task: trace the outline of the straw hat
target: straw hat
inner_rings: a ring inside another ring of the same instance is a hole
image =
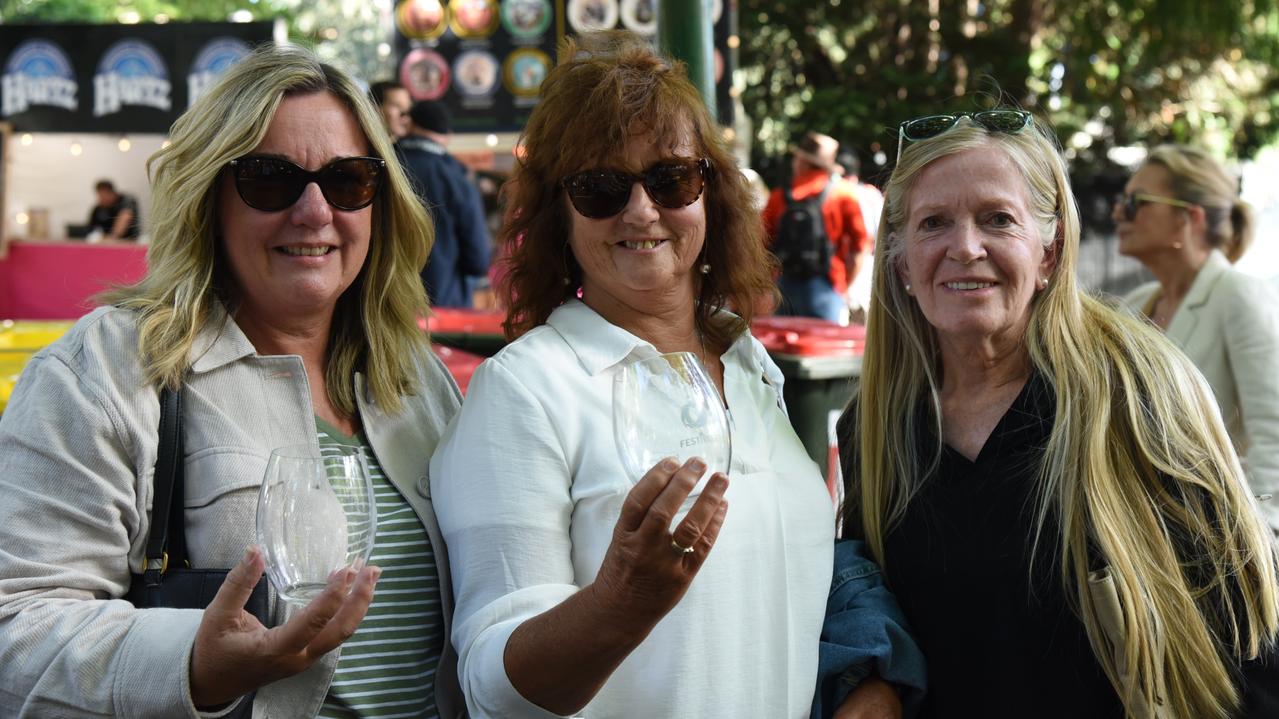
[[[791,147],[792,154],[819,168],[842,175],[845,169],[835,160],[839,149],[839,143],[832,137],[814,132],[807,132],[797,145]]]

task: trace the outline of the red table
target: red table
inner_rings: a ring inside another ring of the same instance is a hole
[[[146,247],[132,243],[90,244],[83,242],[16,242],[9,243],[7,255],[0,260],[0,319],[76,319],[93,309],[92,297],[113,284],[136,282],[146,272]]]

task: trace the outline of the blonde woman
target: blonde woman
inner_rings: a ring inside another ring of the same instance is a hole
[[[1257,658],[1271,653],[1279,617],[1274,550],[1207,387],[1190,362],[1149,325],[1081,294],[1075,279],[1080,223],[1063,161],[1046,133],[1024,111],[998,110],[971,114],[933,116],[901,123],[901,158],[886,188],[886,209],[879,236],[861,392],[839,424],[849,499],[844,511],[845,531],[864,539],[879,560],[929,662],[929,690],[923,716],[1046,717],[1185,717],[1272,716],[1274,681]]]
[[[1232,267],[1252,241],[1254,226],[1252,208],[1238,197],[1236,183],[1215,159],[1200,149],[1184,146],[1166,145],[1155,148],[1126,185],[1125,193],[1113,209],[1122,253],[1140,260],[1157,279],[1138,288],[1125,298],[1127,304],[1150,319],[1188,356],[1208,381],[1255,494],[1279,494],[1279,312],[1279,299],[1265,281],[1242,274]],[[1279,530],[1279,499],[1261,504],[1272,530]]]
[[[255,716],[364,716],[386,704],[429,717],[463,714],[448,637],[451,599],[446,560],[424,480],[428,457],[459,402],[459,393],[416,325],[427,304],[418,276],[433,238],[430,223],[397,165],[375,111],[353,80],[303,50],[266,47],[236,65],[174,125],[170,146],[151,159],[155,216],[147,277],[115,294],[26,367],[0,426],[0,666],[0,715],[182,717],[206,710],[243,711],[252,690]],[[336,577],[318,598],[295,612],[274,601],[274,628],[268,630],[241,608],[264,569],[252,542],[258,486],[271,448],[298,443],[364,445],[378,492],[379,532],[370,568]],[[120,599],[141,567],[149,528],[160,387],[180,389],[184,400],[186,542],[193,567],[235,567],[207,610],[137,609]]]

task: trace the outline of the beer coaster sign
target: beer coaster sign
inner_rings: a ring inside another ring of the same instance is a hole
[[[496,0],[452,0],[450,7],[450,27],[457,37],[463,40],[486,39],[493,35],[500,22],[500,13]]]
[[[620,15],[623,27],[638,34],[651,37],[657,33],[657,10],[656,6],[657,0],[622,0],[620,7]]]
[[[516,41],[539,39],[547,32],[552,19],[553,11],[548,0],[506,0],[502,6],[502,21],[505,28]]]
[[[499,64],[497,60],[491,53],[481,50],[470,50],[459,55],[453,65],[456,90],[463,96],[464,105],[479,107],[491,105],[494,93],[498,86]]]
[[[503,77],[507,89],[516,99],[516,104],[522,106],[530,106],[536,103],[541,83],[551,69],[551,59],[546,53],[534,48],[522,48],[513,52],[506,58],[503,68]]]
[[[415,100],[437,100],[444,96],[451,84],[452,74],[448,61],[439,53],[423,47],[410,52],[400,64],[400,81]]]
[[[575,32],[582,33],[613,28],[617,24],[619,17],[619,8],[616,0],[568,0],[567,11],[569,24]]]
[[[446,8],[440,0],[405,0],[396,7],[394,14],[397,28],[403,36],[418,40],[431,40],[440,37],[448,28]]]

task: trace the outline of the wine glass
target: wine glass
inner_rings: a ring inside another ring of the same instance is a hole
[[[695,354],[681,351],[635,361],[621,367],[614,378],[613,395],[614,434],[622,463],[631,481],[636,483],[662,458],[673,457],[681,464],[693,457],[699,457],[707,464],[707,470],[692,493],[699,493],[713,472],[728,472],[731,461],[731,445],[729,419],[719,394],[707,371]]]
[[[257,521],[258,540],[264,552],[268,575],[281,598],[292,603],[307,603],[322,591],[333,573],[350,566],[358,572],[369,560],[376,533],[376,508],[372,485],[363,450],[357,447],[326,448],[319,457],[308,444],[276,448],[271,453],[259,494]]]

